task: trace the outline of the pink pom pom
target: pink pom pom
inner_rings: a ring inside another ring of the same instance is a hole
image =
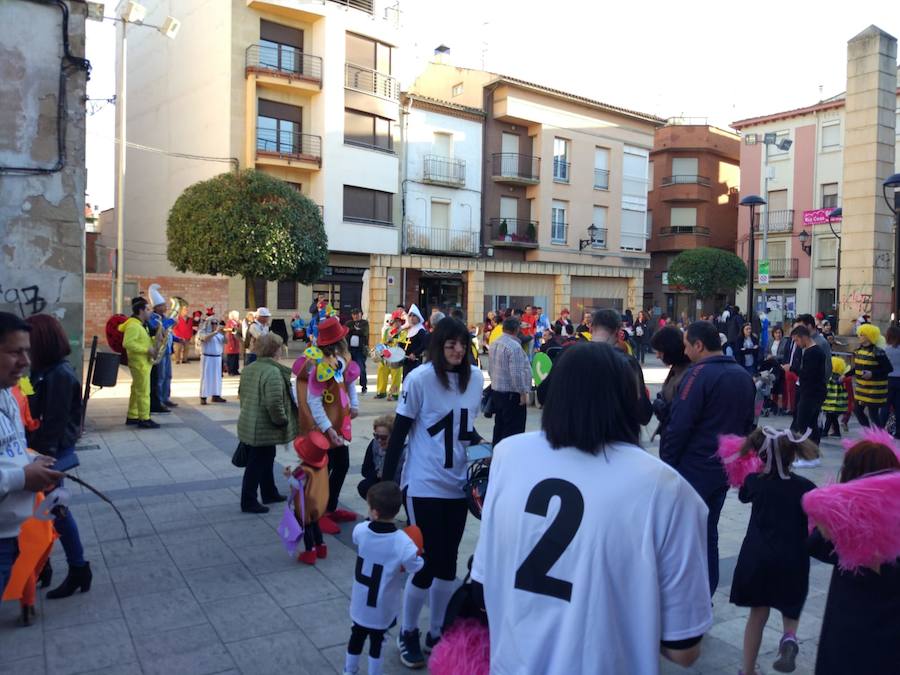
[[[746,440],[744,437],[732,435],[724,435],[719,437],[719,445],[717,454],[722,463],[730,486],[736,488],[740,488],[748,476],[760,471],[763,465],[756,453],[750,453],[742,457],[740,455],[741,448]]]
[[[344,379],[348,385],[359,379],[360,375],[360,369],[358,363],[351,361],[347,364]]]
[[[803,507],[809,518],[810,526],[821,526],[833,544],[842,569],[851,570],[888,563],[900,558],[900,470],[891,473],[874,475],[844,483],[818,488],[805,494],[802,500]]]
[[[307,360],[306,356],[301,355],[301,356],[297,358],[292,366],[292,371],[295,376],[299,376],[300,372],[302,371],[306,364]]]
[[[900,445],[894,437],[886,430],[875,426],[871,426],[863,429],[858,439],[847,438],[842,441],[842,445],[845,451],[849,451],[854,446],[861,441],[867,441],[886,446],[892,450],[899,460],[900,458]]]
[[[475,619],[467,618],[458,620],[443,635],[431,654],[428,664],[429,671],[434,675],[489,675],[490,667],[490,643],[488,627]]]

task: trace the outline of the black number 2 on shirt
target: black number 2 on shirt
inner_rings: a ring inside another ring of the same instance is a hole
[[[429,435],[434,436],[443,433],[445,456],[444,468],[449,469],[453,469],[453,459],[454,441],[453,437],[454,417],[454,412],[452,409],[447,415],[427,429]],[[465,441],[470,440],[472,434],[468,429],[468,408],[462,408],[459,412],[460,416],[459,435],[459,441]]]
[[[525,508],[526,512],[546,518],[551,500],[556,495],[560,500],[560,508],[555,518],[517,570],[514,585],[517,589],[570,601],[572,593],[572,583],[549,576],[548,572],[559,559],[576,535],[584,514],[584,501],[582,495],[576,486],[569,482],[559,479],[545,479],[534,486],[528,497]]]

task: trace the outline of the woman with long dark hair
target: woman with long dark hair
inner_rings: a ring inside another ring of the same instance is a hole
[[[408,436],[410,441],[400,484],[405,489],[409,519],[422,530],[425,566],[407,581],[398,644],[401,660],[407,667],[418,668],[425,664],[419,640],[418,619],[427,599],[430,607],[430,627],[425,639],[426,653],[438,640],[449,600],[454,590],[459,545],[463,535],[467,514],[467,503],[463,492],[467,468],[466,448],[481,439],[472,425],[479,411],[484,377],[472,361],[471,336],[465,324],[453,318],[446,318],[437,323],[430,338],[427,361],[405,377],[382,474],[387,477],[393,477]]]
[[[674,326],[664,326],[655,333],[650,342],[651,347],[656,351],[656,355],[665,365],[669,366],[669,371],[660,391],[653,403],[653,411],[659,421],[659,425],[654,435],[663,435],[669,417],[671,406],[683,377],[691,362],[684,350],[684,333],[678,328]]]
[[[712,626],[707,560],[706,530],[707,508],[692,487],[674,470],[639,447],[638,379],[632,367],[606,343],[587,343],[569,346],[556,362],[541,420],[542,430],[509,437],[494,448],[478,543],[472,568],[472,579],[481,584],[490,628],[490,658],[495,670],[551,675],[588,672],[617,673],[659,673],[660,654],[686,667],[699,657],[701,636]]]
[[[55,458],[57,463],[69,461],[75,453],[75,444],[81,431],[81,391],[79,382],[72,367],[66,359],[71,352],[68,339],[60,322],[53,315],[37,314],[25,320],[31,327],[31,380],[35,393],[28,398],[32,417],[40,422],[40,426],[28,434],[28,445],[38,452]],[[85,560],[77,524],[69,508],[63,508],[54,519],[54,527],[59,535],[68,562],[68,573],[62,584],[47,593],[47,599],[68,598],[79,589],[83,592],[89,591],[92,583],[92,573],[89,562]]]

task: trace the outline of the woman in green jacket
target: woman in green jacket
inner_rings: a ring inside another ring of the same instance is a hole
[[[257,339],[256,346],[257,360],[242,369],[239,386],[240,412],[237,431],[239,440],[248,447],[249,459],[243,477],[241,500],[241,511],[249,513],[265,513],[269,511],[265,504],[285,501],[285,497],[277,492],[273,475],[273,468],[276,445],[291,442],[297,434],[297,410],[291,392],[291,369],[277,362],[274,358],[282,348],[283,341],[277,334],[269,333]],[[257,499],[257,490],[261,493],[262,505]]]

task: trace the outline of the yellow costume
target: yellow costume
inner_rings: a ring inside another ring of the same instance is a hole
[[[376,386],[376,395],[384,395],[388,390],[388,383],[390,378],[390,395],[396,397],[400,389],[403,375],[403,361],[396,364],[389,364],[382,359],[378,364]],[[392,334],[393,329],[389,326],[384,329],[382,336],[382,344],[389,348],[394,347],[404,348],[407,342],[407,336],[406,331],[398,330]]]
[[[149,354],[152,344],[152,340],[144,324],[137,317],[131,317],[119,326],[119,330],[124,334],[123,347],[128,357],[128,365],[132,378],[131,393],[129,401],[128,414],[128,419],[145,420],[150,420],[150,373],[152,366]]]

